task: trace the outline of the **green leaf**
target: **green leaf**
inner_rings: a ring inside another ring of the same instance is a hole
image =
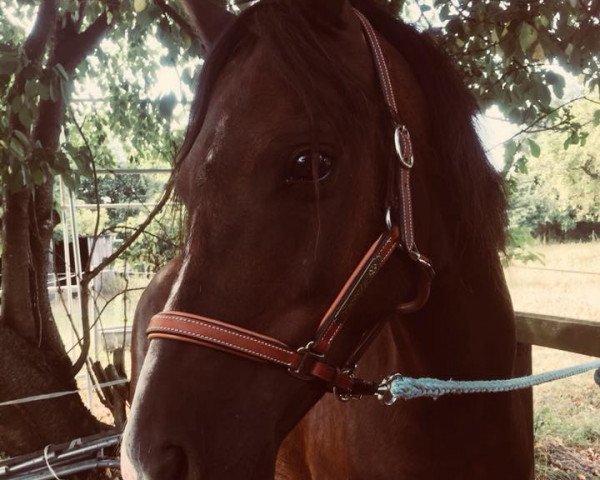
[[[565,80],[563,76],[552,71],[548,71],[544,73],[544,78],[547,84],[551,86],[555,96],[559,98],[562,98],[564,94]]]
[[[21,142],[14,137],[9,141],[8,150],[13,154],[14,158],[9,156],[9,159],[11,166],[14,166],[14,159],[19,161],[23,161],[25,157],[26,153],[24,146]],[[27,142],[25,145],[29,145]]]
[[[505,155],[508,157],[512,158],[519,149],[519,145],[513,140],[511,140],[505,144]]]
[[[63,174],[65,175],[61,175],[61,177],[66,187],[71,190],[75,190],[77,187],[79,182],[78,179],[77,175],[73,174]]]
[[[30,139],[22,132],[16,129],[13,133],[14,137],[20,142],[22,146],[26,147],[26,148],[30,146]]]
[[[19,109],[18,117],[21,124],[27,128],[31,128],[30,127],[33,121],[33,117],[31,112],[30,109],[24,106],[24,108]]]
[[[569,43],[565,49],[565,54],[570,57],[574,49],[574,45],[571,43]]]
[[[16,114],[18,114],[18,113],[23,106],[23,101],[22,97],[19,95],[15,97],[14,97],[12,101],[11,102],[11,111]]]
[[[547,86],[541,83],[535,84],[534,92],[535,96],[534,99],[538,100],[542,105],[547,106],[551,103],[551,95],[549,90]]]
[[[69,76],[64,68],[61,64],[56,64],[54,67],[54,68],[59,74],[62,77],[64,81],[69,81]]]
[[[538,62],[542,62],[546,59],[546,55],[541,43],[537,43],[536,46],[533,51],[531,56],[534,61]]]
[[[440,18],[443,21],[448,20],[450,16],[450,8],[448,4],[446,3],[444,3],[441,7],[439,12]]]
[[[133,5],[135,12],[140,13],[138,12],[142,12],[145,9],[147,5],[147,1],[145,0],[134,0]]]
[[[18,57],[13,54],[4,53],[0,55],[0,75],[9,75],[14,74],[18,70],[19,66],[19,62]]]
[[[526,174],[528,171],[527,165],[527,161],[526,157],[522,156],[523,157],[519,157],[515,163],[515,171],[519,173]]]
[[[537,158],[540,156],[541,150],[540,146],[533,140],[531,139],[529,139],[529,144],[530,150],[532,155]]]
[[[49,95],[50,99],[54,102],[56,102],[58,98],[58,93],[56,87],[56,82],[54,81],[52,81],[49,86]]]
[[[37,84],[37,89],[41,100],[48,100],[49,98],[49,88],[47,85],[40,83]]]
[[[523,22],[519,29],[519,43],[523,52],[526,52],[533,44],[536,40],[538,36],[536,29],[528,23]]]
[[[159,105],[159,113],[167,120],[171,118],[177,100],[174,92],[164,96],[160,98]]]
[[[561,76],[556,73],[552,71],[548,71],[544,73],[544,77],[546,81],[549,85],[554,85],[558,82],[560,81]]]
[[[24,90],[25,90],[26,95],[30,97],[31,98],[35,98],[39,93],[38,82],[35,80],[30,80],[26,82]]]
[[[64,99],[68,98],[69,94],[69,92],[70,82],[65,81],[61,79],[59,83],[61,94]]]
[[[552,88],[554,93],[556,97],[561,98],[563,98],[564,94],[564,83],[562,84],[558,83],[560,84],[553,85]]]
[[[593,122],[595,126],[596,126],[600,125],[600,109],[598,109],[594,111],[593,116]]]
[[[38,168],[34,168],[31,173],[33,182],[37,185],[39,185],[43,184],[46,180],[46,176],[42,169]]]

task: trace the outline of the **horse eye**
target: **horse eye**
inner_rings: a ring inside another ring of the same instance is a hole
[[[303,152],[293,158],[291,168],[287,179],[288,183],[301,182],[319,182],[325,180],[331,173],[333,165],[332,159],[324,153],[311,154],[311,152]]]

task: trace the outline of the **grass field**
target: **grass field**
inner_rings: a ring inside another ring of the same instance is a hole
[[[590,374],[538,387],[534,390],[537,478],[541,480],[600,480],[600,389],[594,383]],[[600,321],[600,242],[577,244],[538,245],[535,250],[543,255],[545,264],[513,265],[506,269],[506,276],[516,310],[530,312]],[[533,372],[540,372],[588,361],[590,357],[539,347],[533,347]],[[537,269],[571,270],[588,273],[573,273]]]
[[[577,243],[536,246],[535,250],[543,255],[544,264],[539,263],[509,266],[505,271],[515,310],[600,321],[600,241],[592,243]],[[581,273],[569,273],[547,269],[576,271]]]

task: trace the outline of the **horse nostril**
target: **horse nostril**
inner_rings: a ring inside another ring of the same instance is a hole
[[[188,458],[183,448],[171,445],[158,450],[154,450],[153,453],[139,459],[138,467],[139,471],[143,472],[141,478],[151,480],[186,480],[188,475]],[[123,475],[126,480],[134,479],[136,480],[140,477],[129,475]],[[122,465],[127,466],[127,462],[122,461]],[[122,473],[129,473],[125,471]]]
[[[156,459],[160,469],[156,476],[157,479],[166,480],[183,480],[187,478],[188,464],[188,458],[183,448],[174,445],[168,446],[161,453],[161,458]]]

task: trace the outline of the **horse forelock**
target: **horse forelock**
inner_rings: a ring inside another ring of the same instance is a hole
[[[243,45],[245,50],[258,40],[267,44],[274,55],[273,64],[278,73],[301,101],[309,117],[314,117],[315,113],[325,105],[329,106],[328,113],[335,127],[343,131],[353,127],[360,128],[371,107],[379,107],[379,97],[375,97],[344,63],[324,47],[322,37],[331,34],[319,20],[317,15],[296,0],[265,0],[239,15],[223,34],[205,59],[196,96],[192,106],[189,125],[179,159],[183,159],[188,152],[202,125],[215,84],[226,64]],[[336,88],[334,92],[324,89],[323,84]]]

